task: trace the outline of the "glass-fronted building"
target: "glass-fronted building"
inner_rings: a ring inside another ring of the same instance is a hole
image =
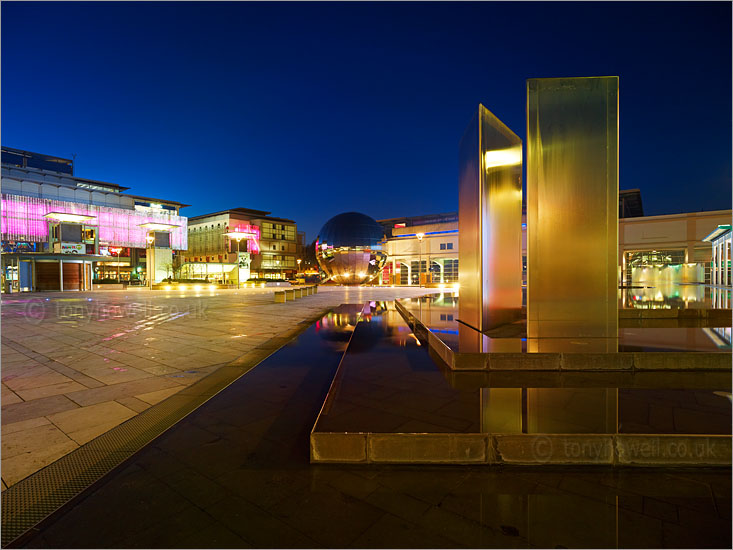
[[[73,160],[2,147],[2,292],[48,290],[91,290],[95,283],[159,281],[168,276],[173,267],[175,251],[187,248],[186,218],[179,216],[179,209],[187,205],[173,201],[154,199],[124,193],[128,188],[107,182],[76,177],[73,173]],[[147,260],[152,249],[155,263],[148,274]]]

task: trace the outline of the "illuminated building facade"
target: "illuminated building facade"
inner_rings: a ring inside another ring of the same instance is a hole
[[[387,262],[380,275],[378,285],[416,285],[443,284],[452,285],[458,283],[458,212],[453,213],[377,220],[382,226],[387,239],[384,248],[387,255]]]
[[[709,283],[713,282],[711,278],[713,255],[709,242],[704,241],[719,225],[731,224],[731,210],[698,212],[619,219],[619,278],[627,285],[644,284],[654,286],[675,282],[688,282]]]
[[[620,213],[624,212],[623,199],[630,194],[636,194],[634,201],[638,206],[625,212],[636,215],[619,219],[619,249],[618,262],[619,280],[624,284],[674,282],[693,282],[723,284],[722,273],[718,283],[711,277],[711,267],[714,262],[712,245],[704,239],[719,227],[731,223],[731,210],[725,210],[653,216],[643,216],[637,190],[626,191],[620,190]],[[379,279],[380,285],[428,285],[435,286],[441,284],[448,286],[458,283],[458,212],[443,214],[378,220],[383,227],[387,238],[384,248],[389,257]],[[523,282],[526,282],[526,217],[523,213],[522,231]],[[722,267],[725,249],[721,247],[720,258]],[[423,233],[422,241],[416,236]]]
[[[184,255],[179,278],[207,280],[224,284],[237,284],[250,278],[283,279],[293,278],[297,270],[298,253],[302,250],[303,233],[298,234],[296,221],[270,216],[270,212],[239,207],[215,213],[191,217],[188,221],[188,248]]]
[[[733,279],[731,279],[731,253],[732,237],[731,224],[727,223],[719,226],[704,238],[703,241],[712,245],[712,264],[710,280],[712,285],[730,287],[733,283]],[[730,222],[730,216],[728,216],[728,222]]]
[[[66,290],[91,290],[95,281],[114,279],[118,282],[151,280],[159,282],[171,272],[175,251],[187,248],[186,218],[179,216],[179,209],[188,205],[124,193],[128,188],[111,183],[74,177],[72,160],[2,147],[2,263],[3,291]],[[150,256],[156,257],[149,275],[147,261]]]

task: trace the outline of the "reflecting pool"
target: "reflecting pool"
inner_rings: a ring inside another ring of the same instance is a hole
[[[731,377],[703,371],[695,372],[689,388],[685,377],[665,372],[645,373],[644,387],[638,387],[633,375],[622,373],[584,373],[562,378],[539,373],[525,373],[524,379],[509,372],[523,385],[515,387],[487,387],[488,378],[475,377],[470,373],[449,373],[414,334],[391,302],[372,302],[363,308],[331,390],[315,428],[316,432],[444,433],[629,434],[731,434]],[[447,315],[438,309],[435,316]],[[456,323],[445,319],[442,324]],[[539,383],[532,387],[533,377]]]
[[[402,299],[398,302],[420,321],[445,344],[456,353],[490,352],[495,351],[518,352],[537,351],[527,348],[526,324],[521,320],[485,334],[478,333],[459,321],[458,312],[459,296],[451,292],[428,296]],[[667,326],[659,327],[639,326],[620,326],[619,331],[617,352],[645,351],[690,351],[707,352],[731,349],[731,326],[680,326],[675,319]],[[716,294],[717,290],[698,286],[694,290],[700,293],[700,300],[686,302],[695,305],[689,309],[704,309],[705,305],[722,293]],[[585,351],[588,344],[580,339],[566,339],[564,351]],[[686,306],[683,298],[671,296],[663,297],[666,302],[664,309],[681,309]],[[648,300],[646,309],[657,309],[650,306],[654,303]],[[657,322],[663,325],[667,322],[663,319]],[[637,293],[637,288],[628,290]]]

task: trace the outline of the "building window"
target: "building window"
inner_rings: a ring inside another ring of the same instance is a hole
[[[445,259],[444,262],[444,279],[445,283],[449,283],[458,282],[458,260]]]
[[[440,243],[440,250],[446,250],[446,243]]]
[[[405,263],[401,263],[400,271],[399,276],[401,285],[407,285],[408,283],[408,265]]]

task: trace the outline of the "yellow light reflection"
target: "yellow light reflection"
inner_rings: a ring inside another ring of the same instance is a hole
[[[520,165],[522,161],[522,153],[521,146],[517,146],[506,149],[490,150],[485,152],[484,157],[484,165],[485,169],[504,166],[509,166]]]

